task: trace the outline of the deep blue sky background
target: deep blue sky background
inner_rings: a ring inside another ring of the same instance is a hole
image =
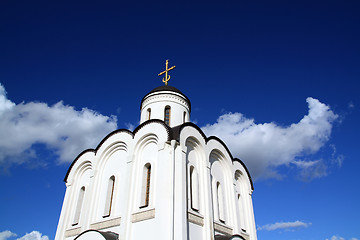
[[[170,59],[170,64],[176,66],[169,84],[178,88],[190,98],[192,105],[191,119],[201,126],[215,123],[220,115],[230,112],[239,112],[259,123],[273,122],[284,127],[299,121],[307,112],[306,97],[312,97],[329,106],[339,117],[333,124],[331,136],[322,149],[313,154],[307,155],[305,159],[329,158],[332,153],[329,146],[336,146],[336,153],[345,157],[342,166],[329,168],[326,176],[309,181],[302,181],[297,178],[295,166],[285,165],[278,169],[285,177],[281,180],[271,179],[255,180],[253,197],[256,225],[261,226],[278,222],[294,222],[298,220],[307,223],[307,227],[277,229],[272,231],[258,230],[258,239],[329,239],[333,236],[360,239],[359,217],[360,211],[358,142],[360,117],[359,111],[360,49],[360,1],[200,1],[171,2],[137,1],[132,3],[123,1],[12,1],[2,0],[0,4],[0,82],[7,91],[7,98],[16,104],[34,102],[44,102],[50,106],[62,100],[65,105],[74,106],[77,111],[85,107],[107,116],[116,115],[118,120],[118,128],[126,128],[130,124],[138,126],[140,101],[145,94],[162,83],[157,74],[164,69],[165,59]],[[59,164],[54,153],[37,142],[33,147],[39,151],[38,159],[4,166],[0,178],[0,232],[9,230],[20,237],[34,230],[54,238],[65,190],[63,179],[70,163]],[[7,137],[0,132],[1,139]]]

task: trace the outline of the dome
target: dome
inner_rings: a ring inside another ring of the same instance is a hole
[[[155,88],[149,92],[149,93],[144,96],[141,102],[141,106],[145,98],[149,95],[153,93],[165,91],[169,91],[173,92],[178,93],[184,96],[187,101],[189,105],[190,110],[191,112],[191,105],[190,101],[187,96],[178,89],[175,87],[167,85],[163,85]]]
[[[190,121],[190,114],[191,108],[190,101],[181,91],[174,87],[166,85],[164,85],[155,88],[143,97],[141,101],[141,108],[140,124],[148,120],[154,119],[158,119],[164,121],[168,126],[173,127],[180,125],[186,122]]]

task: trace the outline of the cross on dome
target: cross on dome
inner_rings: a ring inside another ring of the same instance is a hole
[[[169,68],[168,67],[168,60],[166,60],[166,70],[158,74],[158,76],[160,76],[164,74],[165,72],[165,76],[162,80],[165,84],[166,86],[167,84],[167,83],[170,79],[170,75],[168,75],[168,71],[169,71],[175,68],[177,66],[173,66]]]

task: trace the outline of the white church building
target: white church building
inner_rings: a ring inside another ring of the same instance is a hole
[[[228,148],[218,137],[206,136],[198,126],[190,122],[191,103],[189,99],[177,88],[167,85],[169,69],[166,64],[165,85],[154,89],[144,96],[141,102],[140,125],[133,131],[122,129],[111,132],[99,144],[96,148],[83,151],[72,163],[65,177],[66,191],[56,234],[55,240],[108,240],[112,239],[131,240],[155,239],[160,240],[205,240],[238,239],[257,240],[252,201],[253,184],[247,168],[242,161],[232,156]]]

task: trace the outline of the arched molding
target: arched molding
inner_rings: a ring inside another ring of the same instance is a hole
[[[193,136],[200,141],[201,137],[204,141],[204,145],[205,145],[207,137],[206,136],[200,128],[195,124],[191,122],[187,122],[181,125],[179,130],[180,134],[180,141],[183,135],[184,136],[186,140],[187,137],[185,136],[191,136],[191,133],[195,134]],[[190,134],[189,132],[190,130]]]
[[[98,154],[104,152],[108,147],[114,140],[115,139],[123,139],[124,142],[130,142],[133,137],[133,133],[130,131],[126,129],[120,129],[112,132],[105,137],[98,145],[95,149],[87,149],[80,153],[74,160],[70,166],[65,176],[64,180],[67,184],[69,180],[69,175],[71,175],[71,172],[74,167],[80,159],[82,159],[85,154],[86,156],[90,153],[92,153],[92,159],[94,159],[94,164],[98,164],[94,157],[98,155]]]
[[[208,142],[207,141],[206,150],[206,154],[208,157],[209,161],[211,161],[211,157],[212,158],[215,158],[219,160],[225,171],[230,175],[232,172],[232,159],[231,155],[229,155],[225,148],[224,148],[222,144],[221,145],[218,141],[212,140]],[[211,165],[212,163],[210,162],[210,163]]]
[[[128,152],[131,148],[131,145],[133,137],[134,137],[133,133],[128,130],[127,130],[121,129],[123,130],[119,130],[115,131],[104,138],[97,147],[95,151],[96,151],[96,156],[100,157],[98,158],[103,158],[106,153],[107,155],[109,151],[111,152],[114,147],[114,145],[119,145],[124,144],[127,146],[123,146],[127,149]]]
[[[238,161],[233,161],[233,168],[232,166],[233,173],[233,177],[234,183],[238,183],[249,193],[251,193],[253,190],[253,186],[250,175],[249,174],[247,169]]]
[[[134,151],[137,152],[142,148],[140,147],[148,141],[152,139],[158,143],[163,143],[171,140],[171,130],[164,122],[159,120],[154,119],[143,123],[144,126],[141,127],[134,130],[135,135],[134,136],[134,140],[135,146]]]
[[[221,148],[223,152],[226,152],[233,163],[236,162],[240,163],[245,170],[245,171],[250,182],[251,188],[253,191],[253,184],[251,176],[247,168],[243,162],[239,159],[237,158],[233,158],[233,157],[230,151],[226,145],[222,140],[215,136],[206,137],[206,136],[202,130],[195,124],[190,122],[186,122],[180,126],[179,131],[180,140],[180,144],[185,150],[185,142],[188,136],[191,136],[191,133],[197,139],[205,146],[206,144],[206,149],[209,149],[208,152],[212,150],[213,149],[212,144],[213,146],[215,141],[216,142],[222,146],[220,149],[221,151]],[[201,140],[199,139],[203,139],[204,143],[203,144]]]
[[[172,132],[170,127],[166,125],[164,121],[157,119],[153,119],[146,121],[134,129],[133,133],[134,135],[134,139],[140,138],[136,135],[144,135],[144,132],[155,132],[155,130],[154,128],[158,129],[161,133],[167,135],[163,138],[167,139],[164,141],[170,141],[172,138]]]
[[[184,148],[182,149],[186,149],[186,152],[189,152],[190,150],[194,150],[196,155],[196,159],[200,162],[204,162],[205,160],[205,153],[204,146],[199,140],[199,139],[195,137],[200,137],[191,135],[185,139],[184,144]],[[198,168],[201,166],[195,166]]]
[[[159,141],[158,135],[150,133],[147,134],[140,137],[142,138],[139,138],[135,146],[135,152],[138,153],[137,155],[141,156],[142,152],[146,146],[152,143],[158,145]]]
[[[85,172],[89,170],[91,171],[90,175],[94,174],[93,173],[93,166],[92,161],[86,160],[84,160],[77,166],[75,171],[74,174],[73,178],[73,182],[78,183],[79,181],[83,176]]]
[[[153,119],[143,123],[140,125],[132,132],[126,129],[122,129],[116,130],[107,135],[99,144],[95,149],[89,149],[85,150],[78,155],[74,160],[70,166],[65,176],[64,181],[67,183],[69,179],[69,176],[72,170],[72,169],[76,163],[82,156],[86,154],[91,153],[95,156],[97,155],[98,151],[102,151],[99,149],[106,149],[106,144],[111,142],[112,137],[119,137],[123,139],[124,139],[124,142],[131,142],[131,139],[140,138],[137,136],[139,132],[141,134],[139,135],[144,135],[144,131],[145,131],[145,133],[147,128],[149,132],[153,132],[151,131],[152,129],[148,126],[150,125],[154,126],[157,125],[162,126],[163,131],[159,126],[159,131],[164,134],[158,134],[162,136],[165,135],[164,139],[167,139],[163,141],[170,141],[172,138],[172,132],[170,127],[166,125],[163,121],[157,119]],[[124,136],[127,135],[129,136]]]
[[[75,159],[69,168],[69,169],[65,177],[65,181],[67,184],[67,186],[71,185],[78,180],[76,180],[81,173],[89,167],[92,171],[93,169],[93,163],[95,156],[95,152],[91,150],[85,150]]]
[[[127,153],[128,153],[128,145],[123,141],[118,141],[116,142],[112,142],[109,146],[108,144],[107,148],[100,152],[100,151],[97,153],[98,157],[97,155],[96,169],[100,169],[98,170],[104,169],[108,161],[111,157],[114,154],[119,151],[123,151]],[[125,161],[128,159],[119,159],[119,161]]]

